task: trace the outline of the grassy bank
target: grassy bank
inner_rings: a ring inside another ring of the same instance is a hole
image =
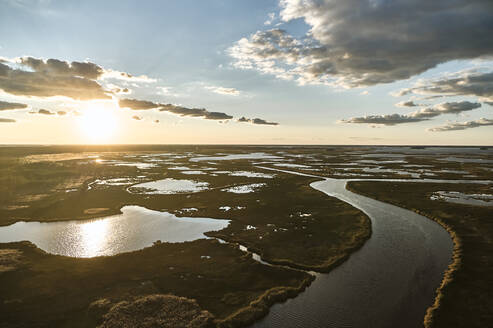
[[[235,247],[212,240],[199,240],[194,242],[170,244],[164,243],[138,251],[107,257],[79,259],[47,254],[28,242],[0,244],[0,250],[16,250],[18,256],[9,269],[0,273],[0,314],[2,327],[95,327],[102,317],[91,315],[90,303],[103,299],[115,304],[147,295],[164,294],[173,294],[196,300],[201,309],[210,312],[214,317],[214,322],[224,327],[242,326],[266,314],[270,305],[296,295],[314,279],[308,274],[298,271],[262,265]],[[9,264],[8,258],[4,257],[2,262]]]

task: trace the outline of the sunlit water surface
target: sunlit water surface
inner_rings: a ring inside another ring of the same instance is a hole
[[[0,242],[8,242],[29,240],[45,251],[50,253],[75,257],[91,257],[105,255],[114,255],[119,253],[137,250],[150,246],[157,240],[164,242],[179,242],[190,241],[202,238],[207,238],[203,233],[223,229],[229,224],[229,220],[221,220],[205,218],[178,217],[169,213],[150,210],[139,206],[126,206],[121,209],[122,214],[94,220],[45,222],[20,222],[4,227],[0,227]]]

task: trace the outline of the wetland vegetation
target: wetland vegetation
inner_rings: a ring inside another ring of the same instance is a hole
[[[214,239],[200,239],[184,243],[158,243],[142,250],[113,256],[84,259],[50,255],[25,242],[1,244],[5,254],[2,261],[6,263],[17,263],[2,273],[1,312],[7,326],[67,326],[76,321],[82,327],[94,326],[101,317],[95,319],[87,315],[90,304],[102,298],[115,305],[121,302],[134,302],[139,296],[160,294],[171,294],[196,300],[201,309],[210,313],[215,324],[225,326],[244,325],[264,315],[271,304],[296,295],[312,281],[314,276],[298,270],[261,264],[237,248],[236,244],[241,244],[259,253],[265,261],[325,272],[362,244],[370,236],[370,225],[366,216],[346,203],[322,194],[310,188],[309,183],[315,179],[285,174],[274,174],[257,169],[249,157],[224,161],[189,161],[193,157],[217,154],[218,149],[204,147],[197,152],[193,147],[174,148],[144,147],[135,149],[119,147],[109,149],[76,147],[2,148],[0,225],[6,226],[19,221],[47,222],[97,219],[120,214],[121,207],[133,205],[193,218],[207,217],[230,220],[230,224],[222,231],[211,231],[205,234],[229,242],[221,244]],[[197,190],[176,186],[162,193],[151,182],[162,181],[195,181],[202,187]],[[226,190],[251,185],[257,186],[238,193]],[[196,177],[185,173],[191,170],[207,172]],[[148,186],[151,192],[138,192]],[[23,316],[32,310],[29,320]]]
[[[145,312],[146,316],[164,323],[163,309],[176,309],[199,326],[243,327],[265,315],[272,304],[299,295],[315,277],[305,271],[329,272],[364,244],[371,235],[371,224],[367,215],[345,202],[310,187],[310,183],[326,178],[367,179],[430,179],[493,180],[493,167],[490,149],[475,152],[482,165],[452,148],[420,149],[401,147],[284,147],[250,146],[26,146],[0,148],[0,228],[19,222],[54,222],[95,219],[103,221],[122,214],[122,208],[130,205],[181,217],[230,220],[225,229],[205,232],[207,239],[168,243],[157,239],[154,245],[138,250],[110,256],[79,258],[49,254],[32,243],[21,241],[0,244],[0,311],[3,327],[113,327],[128,319],[122,313],[130,313],[147,304],[158,312]],[[442,288],[437,309],[430,310],[434,317],[431,326],[445,326],[451,312],[463,322],[490,322],[491,303],[477,286],[491,284],[487,249],[491,250],[490,208],[446,203],[432,197],[434,192],[456,191],[473,194],[491,195],[491,185],[414,183],[355,181],[349,183],[350,189],[368,196],[418,211],[431,218],[443,221],[461,239],[461,265],[447,278],[453,281]],[[470,298],[469,307],[477,306],[478,319],[471,319],[472,311],[458,310],[458,299]],[[257,261],[245,248],[258,254],[264,262]],[[296,175],[268,169],[287,170],[308,175]]]

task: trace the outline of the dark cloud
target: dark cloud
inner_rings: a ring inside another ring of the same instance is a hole
[[[232,119],[233,117],[233,116],[220,112],[207,112],[204,117],[204,118],[212,120],[225,120]]]
[[[70,63],[56,59],[49,59],[45,61],[44,60],[31,57],[25,57],[20,59],[22,64],[30,68],[36,72],[52,76],[57,76],[80,77],[92,80],[98,79],[104,72],[103,68],[93,63],[87,62],[75,62]]]
[[[155,122],[153,123],[159,123],[161,121],[157,119],[153,121]]]
[[[161,111],[168,112],[182,116],[195,117],[200,117],[205,119],[214,120],[223,120],[232,119],[233,117],[224,113],[218,112],[211,112],[203,108],[189,108],[181,106],[170,104],[161,104],[148,101],[133,99],[123,99],[119,101],[119,106],[122,108],[129,108],[135,110],[146,110],[150,109],[157,108]]]
[[[463,101],[459,102],[450,102],[438,104],[432,107],[425,108],[408,114],[373,115],[361,117],[356,117],[339,121],[343,123],[378,124],[390,126],[399,124],[420,122],[425,121],[443,114],[458,114],[465,111],[469,111],[481,107],[481,103],[475,103],[467,101]]]
[[[4,102],[6,101],[0,101],[0,110],[7,110],[18,109],[22,109],[27,108],[27,106],[26,104],[18,103]]]
[[[489,0],[347,0],[343,1],[327,0],[282,0],[280,16],[284,22],[301,18],[311,27],[305,38],[297,39],[280,29],[256,32],[248,38],[240,39],[229,51],[236,60],[235,65],[240,68],[255,69],[287,79],[296,79],[301,83],[334,83],[351,87],[387,83],[408,78],[448,61],[493,56],[493,42],[491,42],[491,32],[493,28],[493,1]]]
[[[117,94],[129,94],[132,92],[127,88],[116,88],[116,89],[112,91]]]
[[[396,106],[401,107],[417,107],[422,105],[420,105],[415,103],[415,102],[411,100],[409,101],[405,101],[397,103]]]
[[[388,115],[373,115],[361,117],[356,117],[345,120],[339,121],[342,123],[346,123],[369,124],[380,124],[384,125],[391,126],[399,124],[419,122],[429,120],[426,118],[412,117],[412,116],[397,114],[390,114]]]
[[[253,123],[251,124],[265,125],[270,125],[275,126],[280,124],[276,122],[269,122],[265,120],[259,118],[249,119],[245,117],[242,117],[237,120],[238,122]]]
[[[46,115],[55,115],[55,113],[45,109],[39,109],[37,113],[39,114]]]
[[[0,118],[0,123],[13,123],[17,121],[15,119],[5,118]]]
[[[67,114],[67,112],[65,111],[60,111],[62,110],[58,111],[57,110],[57,114],[60,116],[63,116]]]
[[[493,120],[491,119],[482,118],[478,120],[463,122],[449,123],[446,125],[433,128],[429,129],[429,131],[437,132],[454,131],[480,127],[485,126],[493,126]]]
[[[132,119],[140,121],[141,119],[142,121],[142,117],[140,117],[136,115],[135,115],[131,117],[133,118]]]
[[[6,92],[14,95],[25,96],[50,97],[55,96],[66,96],[77,100],[106,99],[110,98],[100,84],[91,78],[96,78],[98,75],[97,65],[89,63],[69,63],[53,59],[45,61],[28,57],[21,60],[22,67],[32,69],[27,70],[12,68],[4,64],[0,63],[0,89]]]
[[[424,97],[424,99],[428,100],[432,99],[441,98],[445,96],[439,95],[434,95],[430,96]]]
[[[453,113],[457,114],[462,112],[464,111],[468,111],[482,107],[481,106],[481,104],[476,102],[462,101],[458,102],[448,102],[436,105],[434,107],[439,110],[443,113]]]
[[[146,110],[156,108],[160,107],[158,106],[160,105],[149,101],[133,99],[126,98],[128,99],[120,99],[119,102],[119,107],[122,108],[129,108],[135,110]]]
[[[414,87],[400,90],[395,96],[401,96],[411,94],[430,94],[434,96],[476,96],[484,99],[487,101],[493,101],[493,72],[482,73],[478,72],[466,72],[462,73],[457,73],[450,77],[445,77],[437,80],[420,82],[420,84]]]
[[[468,111],[482,107],[480,103],[475,103],[467,101],[462,101],[460,102],[449,102],[435,105],[435,106],[427,108],[408,114],[408,116],[419,118],[430,118],[438,116],[444,114],[458,114],[465,111]]]
[[[221,120],[232,119],[233,117],[227,114],[219,112],[210,112],[203,108],[188,108],[180,106],[176,106],[171,104],[162,104],[158,111],[165,111],[176,114],[181,116],[200,117],[205,119],[216,120]]]

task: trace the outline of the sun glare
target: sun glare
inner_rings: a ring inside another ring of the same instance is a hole
[[[101,143],[108,142],[114,135],[118,126],[116,114],[114,109],[107,108],[103,106],[92,106],[86,109],[78,119],[79,126],[86,140],[93,143]]]
[[[110,230],[110,224],[108,220],[101,219],[86,223],[80,225],[81,243],[80,256],[85,257],[92,257],[100,255],[105,248]]]

